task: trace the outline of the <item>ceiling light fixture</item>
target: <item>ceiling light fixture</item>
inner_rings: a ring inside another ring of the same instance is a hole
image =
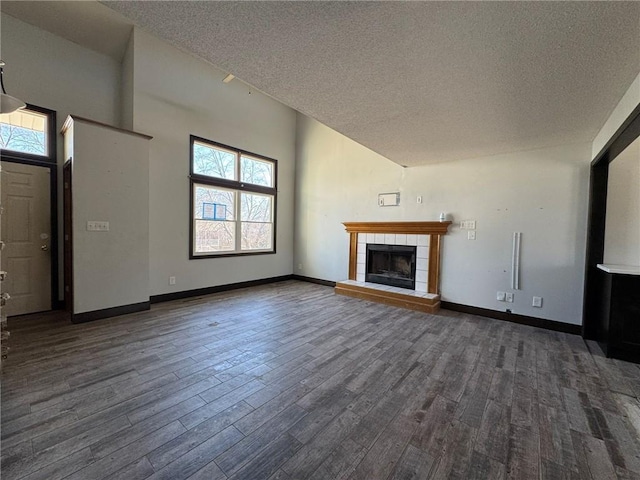
[[[17,110],[25,108],[26,104],[22,101],[14,97],[7,94],[5,90],[3,79],[3,69],[5,62],[0,59],[0,85],[1,89],[0,108],[0,113],[4,114],[7,113],[11,113]]]
[[[232,81],[235,77],[233,74],[230,73],[223,79],[223,83],[228,83]]]

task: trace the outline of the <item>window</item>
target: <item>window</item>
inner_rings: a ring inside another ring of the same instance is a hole
[[[55,118],[53,112],[28,105],[27,108],[10,113],[0,115],[0,146],[3,156],[51,162],[55,162],[55,136],[52,132],[55,127]]]
[[[191,136],[190,174],[191,190],[191,235],[190,258],[196,258],[243,254],[275,253],[275,221],[277,161],[271,159],[193,136]]]

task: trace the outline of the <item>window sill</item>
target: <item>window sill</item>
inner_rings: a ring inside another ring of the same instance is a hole
[[[190,260],[199,259],[223,258],[230,257],[241,257],[246,256],[265,255],[276,254],[275,250],[262,250],[258,251],[236,252],[223,253],[203,254],[194,254],[190,253],[189,258]]]

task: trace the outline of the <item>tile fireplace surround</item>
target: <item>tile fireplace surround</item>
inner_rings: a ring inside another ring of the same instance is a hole
[[[349,279],[336,284],[335,293],[434,314],[440,308],[440,257],[441,237],[446,234],[451,222],[345,222],[345,229],[350,235],[349,264]],[[366,260],[366,244],[407,245],[416,246],[416,281],[414,290],[365,282]]]

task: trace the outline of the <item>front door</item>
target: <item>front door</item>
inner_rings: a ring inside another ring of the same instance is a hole
[[[7,277],[2,286],[2,290],[11,296],[4,309],[7,316],[11,316],[43,311],[51,310],[51,266],[50,169],[48,168],[2,161],[1,200],[3,209],[0,236],[6,245],[1,253],[1,269],[7,272]]]

